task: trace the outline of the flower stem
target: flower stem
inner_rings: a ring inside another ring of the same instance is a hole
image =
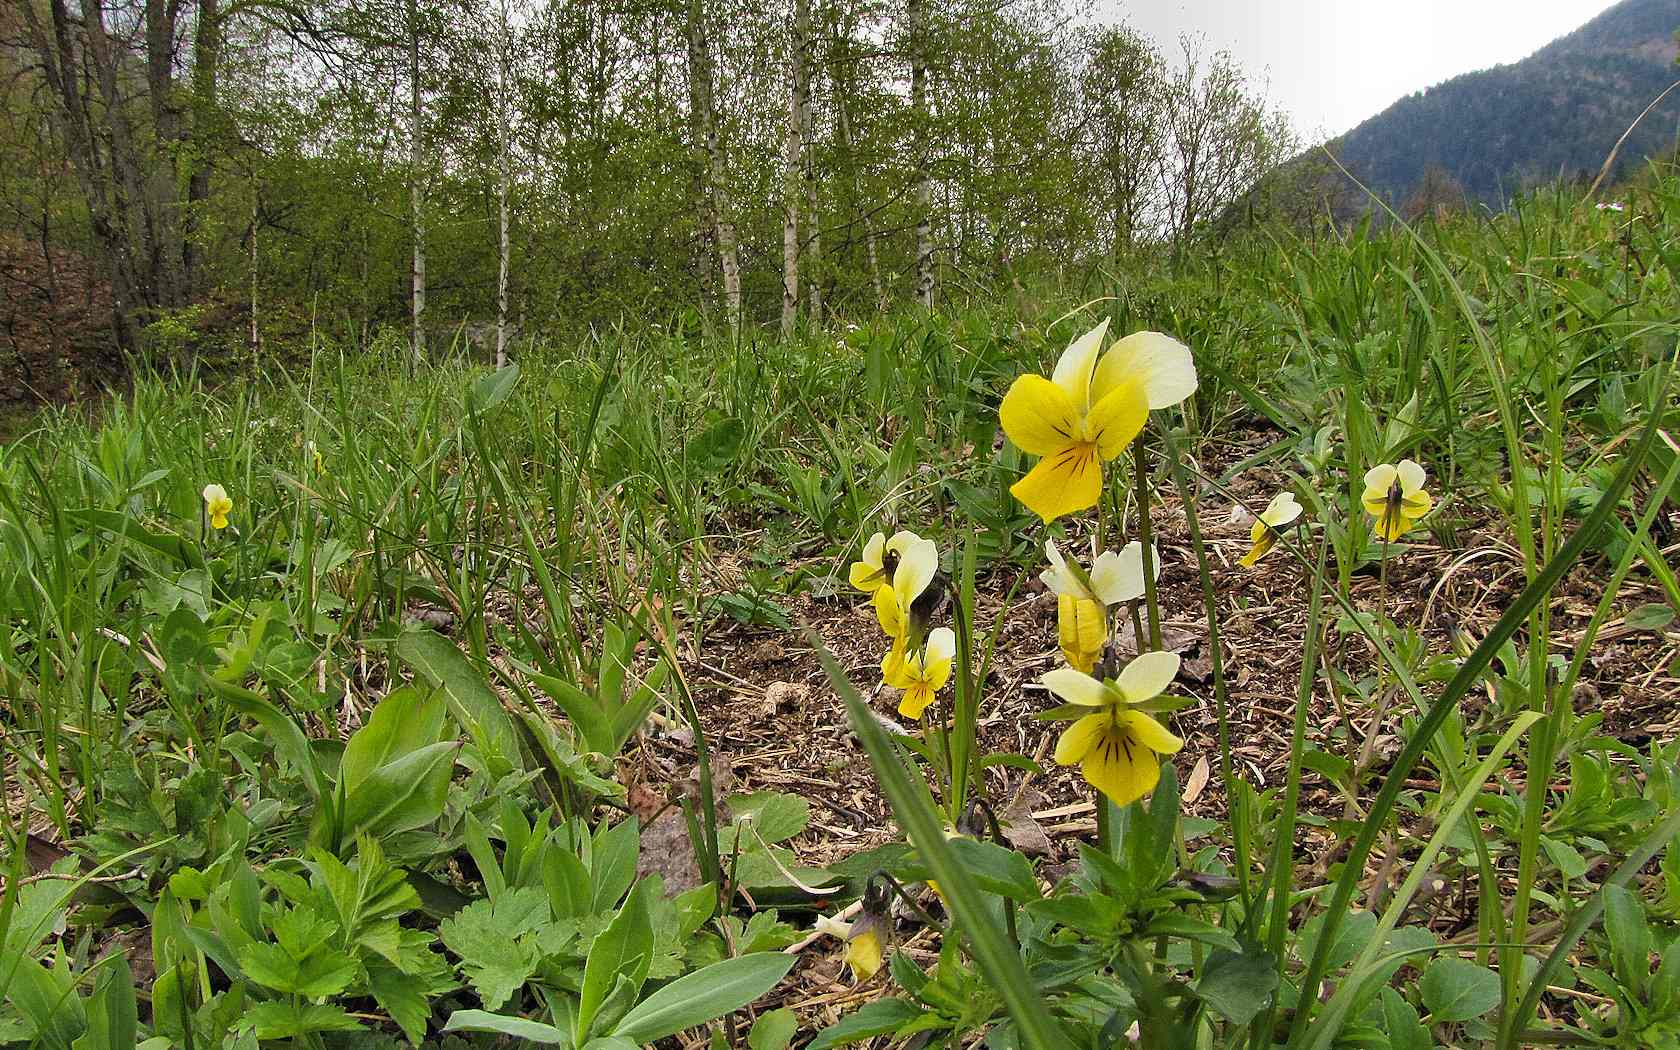
[[[1163,648],[1155,573],[1152,520],[1150,506],[1150,477],[1144,450],[1140,444],[1134,446],[1135,489],[1139,513],[1139,535],[1149,632],[1149,646],[1152,651]],[[1138,649],[1140,655],[1144,650],[1140,635]]]

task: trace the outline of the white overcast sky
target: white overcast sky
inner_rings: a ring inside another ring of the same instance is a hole
[[[1211,50],[1228,49],[1252,75],[1267,82],[1269,97],[1292,115],[1298,131],[1308,136],[1340,134],[1407,94],[1462,73],[1519,60],[1613,5],[1612,0],[1408,0],[1400,4],[1363,0],[1097,0],[1095,15],[1102,20],[1123,20],[1152,39],[1171,57],[1180,34],[1204,35]]]

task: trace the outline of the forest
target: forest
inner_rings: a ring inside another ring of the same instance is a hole
[[[789,331],[950,296],[958,301],[1192,238],[1253,190],[1296,141],[1233,59],[1193,40],[1158,43],[1051,2],[805,2],[788,9],[714,0],[558,4],[397,2],[307,5],[146,0],[123,6],[11,3],[0,17],[5,234],[43,255],[99,258],[121,351],[159,345],[207,309],[255,343],[317,327],[357,341],[403,330],[415,350],[462,334],[500,353],[513,335],[697,311]]]

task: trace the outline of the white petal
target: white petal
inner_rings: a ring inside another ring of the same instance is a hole
[[[1396,471],[1404,494],[1410,494],[1423,488],[1426,482],[1426,472],[1421,465],[1410,459],[1402,459],[1397,466]]]
[[[1071,343],[1059,359],[1051,378],[1070,398],[1081,415],[1088,411],[1091,403],[1090,384],[1109,322],[1106,318],[1100,324]]]
[[[1260,517],[1260,521],[1275,529],[1291,523],[1299,517],[1303,510],[1291,492],[1283,492],[1274,497]]]
[[[1198,383],[1192,354],[1188,347],[1164,333],[1145,331],[1132,334],[1113,343],[1098,365],[1093,393],[1097,398],[1124,378],[1131,377],[1143,385],[1151,409],[1161,409],[1180,403],[1194,393]]]
[[[864,546],[861,557],[862,563],[873,569],[879,569],[882,564],[882,558],[886,539],[883,533],[875,532]]]
[[[1121,553],[1105,552],[1098,557],[1091,574],[1091,581],[1098,601],[1105,605],[1112,605],[1137,599],[1145,593],[1142,570],[1141,547],[1134,541],[1123,549]]]
[[[1086,706],[1101,706],[1114,702],[1107,686],[1091,676],[1072,668],[1063,667],[1048,672],[1041,679],[1043,685],[1056,696],[1066,702]]]
[[[1383,463],[1370,468],[1366,473],[1363,480],[1367,494],[1374,494],[1386,495],[1396,478],[1398,472],[1392,464]]]
[[[1139,703],[1161,694],[1172,682],[1176,676],[1181,662],[1178,653],[1163,651],[1155,651],[1142,654],[1127,665],[1122,671],[1117,681],[1120,691],[1128,702]]]
[[[933,667],[954,658],[956,645],[954,632],[948,627],[935,628],[929,635],[924,652],[923,663],[925,667]]]
[[[906,613],[932,580],[938,569],[938,551],[935,541],[917,537],[914,533],[900,532],[889,541],[888,550],[896,549],[899,556],[899,562],[893,576],[893,588],[900,607]]]
[[[1051,592],[1059,596],[1065,594],[1077,597],[1084,596],[1083,589],[1079,584],[1077,578],[1068,570],[1066,562],[1053,540],[1046,539],[1046,554],[1051,566],[1040,573],[1040,579]]]
[[[202,497],[207,502],[218,500],[226,499],[226,491],[222,485],[214,483],[206,485],[202,491]]]

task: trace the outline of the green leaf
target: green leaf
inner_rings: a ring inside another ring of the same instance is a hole
[[[136,1045],[138,1029],[137,1007],[133,978],[125,951],[117,951],[109,962],[101,962],[101,974],[96,991],[88,1004],[86,1033],[72,1044],[74,1050],[131,1050]]]
[[[240,1027],[253,1029],[258,1039],[279,1039],[296,1037],[318,1032],[363,1030],[363,1026],[339,1006],[328,1004],[303,1004],[296,1000],[262,1002],[251,1007],[240,1020]]]
[[[114,533],[166,556],[185,567],[202,568],[205,562],[196,544],[178,535],[148,530],[133,518],[118,512],[92,508],[67,510],[64,515],[67,520]]]
[[[476,900],[439,925],[438,932],[443,944],[461,959],[461,968],[485,1005],[496,1010],[536,972],[541,956],[533,940],[548,923],[549,911],[545,893],[531,886],[509,891],[494,901]]]
[[[1625,625],[1631,629],[1658,631],[1668,626],[1674,619],[1674,611],[1670,606],[1660,603],[1648,603],[1640,606],[1629,612],[1625,618]]]
[[[1584,876],[1588,868],[1585,858],[1570,844],[1543,834],[1539,840],[1539,844],[1552,862],[1565,878],[1578,879]]]
[[[753,954],[725,960],[700,969],[661,988],[639,1004],[614,1028],[613,1033],[644,1045],[733,1012],[765,994],[790,970],[797,958],[777,952]]]
[[[647,882],[636,885],[610,924],[595,938],[588,951],[580,994],[574,1040],[585,1042],[597,1014],[619,976],[627,978],[635,989],[639,989],[651,964],[654,940],[650,911],[647,902]]]
[[[571,1045],[571,1039],[554,1026],[522,1018],[500,1015],[480,1010],[461,1010],[453,1013],[443,1028],[444,1032],[463,1031],[496,1033],[547,1045]]]
[[[446,707],[441,697],[434,693],[427,695],[411,687],[403,687],[392,692],[377,704],[364,725],[351,736],[340,759],[338,780],[351,793],[377,769],[400,757],[442,740]]]
[[[428,983],[424,978],[404,973],[393,966],[377,960],[370,960],[367,965],[369,990],[382,1009],[397,1023],[412,1044],[420,1046],[425,1036],[430,1010],[427,997]]]
[[[1613,972],[1617,980],[1630,991],[1636,1000],[1644,998],[1644,990],[1650,979],[1650,957],[1654,949],[1653,938],[1637,896],[1623,886],[1607,885],[1602,890],[1604,902],[1604,927],[1610,942]]]
[[[259,694],[238,686],[220,681],[210,676],[201,676],[201,681],[237,711],[259,723],[272,737],[276,750],[305,775],[306,783],[317,801],[332,798],[332,792],[316,761],[308,740],[294,721]]]
[[[468,410],[477,413],[485,412],[501,404],[511,395],[520,377],[520,366],[516,363],[511,363],[478,379],[470,389],[468,397]]]
[[[1480,1016],[1497,1006],[1501,993],[1499,977],[1490,969],[1465,960],[1448,956],[1437,959],[1426,968],[1419,983],[1419,991],[1432,1022],[1463,1021]]]
[[[1381,990],[1381,1004],[1385,1028],[1390,1042],[1390,1050],[1433,1050],[1434,1044],[1426,1027],[1422,1024],[1416,1011],[1396,989],[1384,986]]]
[[[451,712],[481,751],[494,777],[523,768],[515,727],[500,700],[457,647],[446,638],[428,629],[414,627],[399,636],[395,646],[397,656],[442,690]]]
[[[1209,957],[1195,986],[1196,994],[1221,1016],[1235,1024],[1245,1025],[1266,1006],[1278,984],[1276,961],[1268,953],[1257,951],[1238,953],[1216,948]]]
[[[1146,936],[1175,936],[1208,944],[1232,954],[1241,954],[1241,945],[1230,932],[1220,927],[1178,911],[1168,911],[1155,916],[1145,931]]]
[[[343,834],[346,841],[365,833],[377,838],[423,827],[437,820],[444,808],[458,744],[452,741],[444,741],[416,750],[372,771],[359,786],[348,793],[342,819]]]
[[[890,1035],[924,1015],[924,1011],[909,1002],[890,998],[869,1002],[819,1033],[804,1050],[822,1050],[883,1035]]]
[[[788,1050],[799,1026],[797,1016],[789,1009],[784,1007],[762,1014],[754,1023],[748,1034],[748,1050]]]
[[[809,803],[802,797],[784,792],[762,791],[730,795],[727,802],[734,824],[739,825],[750,821],[759,837],[767,844],[781,842],[803,832],[809,823]],[[748,835],[742,848],[751,848],[752,839]]]

